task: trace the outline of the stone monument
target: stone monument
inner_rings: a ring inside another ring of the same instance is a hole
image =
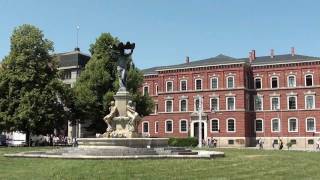
[[[110,110],[109,108],[110,113],[104,117],[104,120],[108,126],[105,134],[103,134],[103,137],[110,138],[134,138],[139,137],[137,127],[141,118],[135,110],[135,106],[131,100],[131,97],[129,93],[126,88],[127,80],[127,71],[132,64],[132,60],[131,56],[135,47],[135,43],[128,42],[124,45],[122,42],[112,48],[116,54],[118,63],[117,67],[118,75],[119,89],[114,98],[115,101],[112,101],[110,105]]]

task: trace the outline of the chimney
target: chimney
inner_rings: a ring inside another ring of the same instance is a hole
[[[291,55],[294,56],[295,56],[295,48],[293,47],[291,47]]]
[[[271,49],[270,52],[270,58],[274,58],[274,49]]]
[[[252,60],[252,52],[249,52],[249,61],[251,64]]]
[[[256,51],[254,50],[252,50],[252,60],[255,60],[256,58]]]
[[[189,56],[186,56],[186,62],[187,64],[191,61],[190,60]]]
[[[80,48],[78,47],[77,47],[73,50],[80,52]]]

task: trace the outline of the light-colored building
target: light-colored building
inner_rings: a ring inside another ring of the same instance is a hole
[[[62,77],[61,79],[63,82],[71,87],[74,87],[74,85],[77,79],[80,75],[83,70],[84,70],[85,66],[90,59],[90,56],[81,52],[79,48],[75,48],[75,50],[70,52],[61,53],[57,54],[58,62],[59,60],[59,65],[58,69],[62,72]],[[78,122],[75,123],[77,124],[72,124],[69,120],[67,128],[67,136],[71,138],[78,137],[83,137],[83,134],[86,133],[86,124],[82,124]]]

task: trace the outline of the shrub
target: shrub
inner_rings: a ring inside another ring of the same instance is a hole
[[[170,138],[168,144],[170,145],[168,146],[183,147],[194,147],[198,145],[198,139],[193,137],[190,137],[186,138]]]

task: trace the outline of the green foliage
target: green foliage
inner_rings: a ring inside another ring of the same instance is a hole
[[[83,122],[88,120],[91,125],[91,130],[95,130],[96,132],[103,133],[106,128],[106,124],[102,119],[109,111],[110,102],[114,100],[113,95],[118,91],[117,64],[117,59],[111,47],[119,43],[118,39],[113,37],[108,33],[102,33],[96,40],[96,42],[90,46],[91,58],[75,85],[74,91],[76,98],[76,106],[78,111],[78,118]],[[153,108],[153,102],[149,96],[144,97],[140,94],[139,89],[143,82],[143,76],[139,70],[134,67],[134,65],[128,69],[127,85],[127,89],[133,97],[133,102],[135,102],[137,112],[141,115],[148,115]]]
[[[169,146],[180,147],[196,147],[198,144],[198,139],[193,137],[189,137],[187,138],[170,138],[168,142]]]
[[[0,73],[0,129],[8,131],[16,130],[29,133],[40,134],[52,133],[54,128],[59,129],[65,124],[67,119],[71,118],[71,114],[64,110],[64,104],[72,107],[72,97],[70,89],[66,88],[58,79],[57,74],[57,64],[52,55],[49,54],[53,52],[53,43],[45,38],[42,32],[37,28],[31,25],[22,25],[14,30],[11,39],[11,47],[9,55],[3,59],[3,67]]]

